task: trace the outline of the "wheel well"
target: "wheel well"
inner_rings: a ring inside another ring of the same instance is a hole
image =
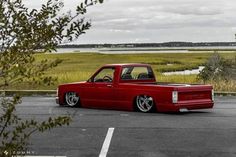
[[[133,100],[133,109],[134,111],[138,111],[136,104],[136,100],[138,96],[138,95],[134,97]]]

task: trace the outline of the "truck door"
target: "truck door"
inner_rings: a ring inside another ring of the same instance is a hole
[[[87,94],[84,96],[86,100],[86,107],[103,108],[113,108],[114,90],[114,81],[115,67],[104,67],[97,73],[88,85],[84,90],[85,91],[83,92]]]

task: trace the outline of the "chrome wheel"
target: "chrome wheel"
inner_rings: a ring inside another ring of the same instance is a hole
[[[80,99],[78,95],[77,96],[76,92],[68,92],[67,94],[66,92],[65,99],[67,105],[72,107],[77,106],[78,106],[79,102],[79,98]]]
[[[142,96],[137,96],[136,99],[136,106],[139,111],[144,112],[149,112],[153,110],[154,106],[154,101],[152,97],[144,95],[140,95]]]

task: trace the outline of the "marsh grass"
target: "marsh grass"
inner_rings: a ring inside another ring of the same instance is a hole
[[[197,75],[169,75],[167,76],[160,74],[156,76],[157,80],[160,82],[166,82],[181,83],[189,83],[187,84],[196,83],[200,83],[197,79]]]
[[[57,59],[61,59],[62,63],[55,68],[51,70],[46,72],[46,74],[51,76],[58,77],[58,81],[53,85],[49,86],[39,85],[31,85],[23,84],[11,87],[8,88],[13,89],[57,89],[58,84],[74,82],[82,81],[86,81],[97,69],[105,64],[122,63],[144,63],[151,64],[157,78],[157,81],[164,82],[187,83],[200,83],[197,79],[197,75],[179,75],[165,76],[161,74],[161,72],[178,71],[197,68],[205,63],[206,61],[212,53],[198,53],[177,53],[167,54],[163,53],[151,54],[109,54],[87,53],[75,53],[53,54],[38,54],[35,56],[37,61],[44,59],[52,60]],[[235,82],[227,83],[212,83],[217,90],[226,91],[236,91]],[[235,53],[222,53],[221,55],[226,58],[230,58],[235,56]]]
[[[227,81],[221,80],[216,82],[214,81],[210,81],[206,83],[213,85],[215,91],[227,91],[236,92],[236,80],[231,80]]]

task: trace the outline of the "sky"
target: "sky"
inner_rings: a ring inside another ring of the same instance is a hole
[[[178,41],[193,42],[235,42],[236,26],[236,0],[105,0],[103,4],[96,5],[89,8],[85,18],[92,21],[92,28],[89,30],[77,40],[72,43],[80,44],[93,44],[116,43],[154,43]],[[64,11],[75,10],[75,6],[82,0],[64,0],[65,4]],[[41,4],[47,0],[23,0],[26,5],[31,8],[39,8]]]

